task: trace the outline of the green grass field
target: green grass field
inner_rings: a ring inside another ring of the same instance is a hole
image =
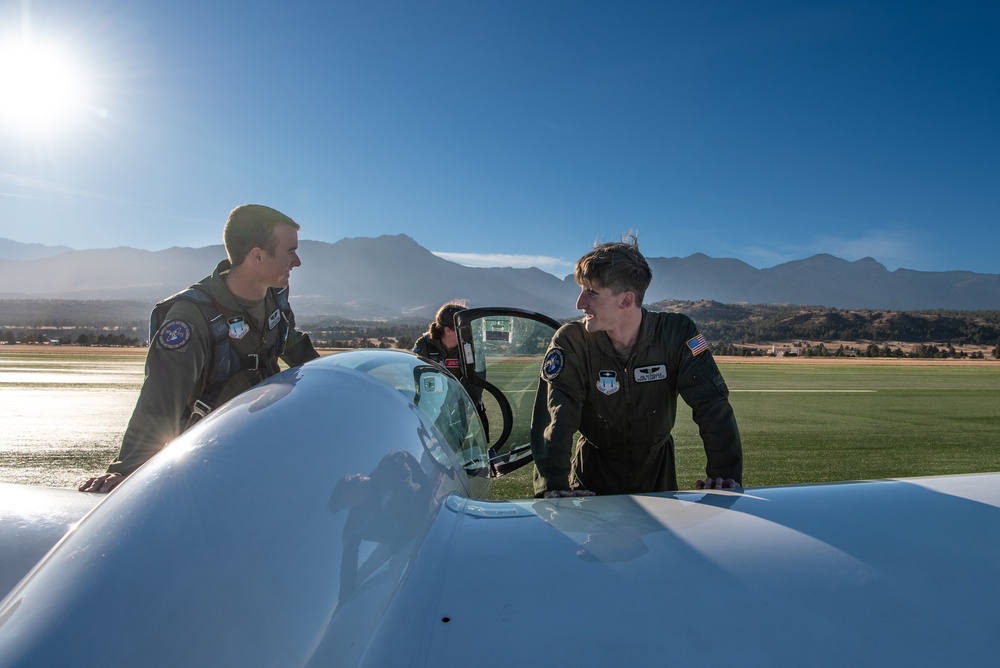
[[[746,363],[720,364],[730,390],[744,445],[744,485],[751,486],[977,472],[1000,471],[1000,366],[985,364],[956,366]],[[675,433],[680,487],[692,489],[696,480],[704,476],[705,454],[688,408],[680,402]],[[498,480],[494,488],[497,499],[531,497],[531,465]]]
[[[729,385],[744,444],[746,486],[979,472],[1000,471],[1000,364],[974,362],[958,365],[928,364],[882,365],[851,361],[835,364],[778,361],[730,363],[719,363]],[[142,377],[142,351],[115,353],[103,348],[80,354],[58,349],[37,354],[0,350],[0,393],[5,405],[0,442],[0,479],[70,487],[86,473],[101,470],[116,452]],[[504,389],[516,412],[530,411],[540,358],[489,367],[488,380]],[[689,489],[703,474],[705,455],[689,411],[681,401],[675,431],[680,486]],[[530,498],[532,465],[496,480],[495,498]],[[38,378],[49,373],[74,374],[71,387],[60,377],[41,383]],[[501,424],[495,405],[489,406],[494,430]],[[527,442],[527,432],[514,434],[514,441]],[[79,443],[84,430],[93,442]]]

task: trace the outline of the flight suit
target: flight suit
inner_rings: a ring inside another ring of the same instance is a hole
[[[211,404],[199,407],[211,410],[279,371],[277,346],[283,328],[280,322],[282,315],[271,289],[263,301],[250,303],[238,298],[229,291],[224,278],[230,267],[229,261],[222,261],[211,276],[201,282],[229,324],[229,344],[243,363],[221,386],[210,388],[208,381],[212,364],[213,341],[205,314],[197,304],[184,299],[175,300],[149,344],[145,366],[145,380],[124,436],[118,458],[108,467],[108,472],[129,475],[193,423],[199,416],[191,414],[197,401],[210,397]],[[293,313],[289,310],[288,334],[280,357],[290,366],[297,366],[318,356],[308,336],[295,330]]]
[[[428,334],[424,334],[414,343],[413,352],[423,357],[430,359],[449,370],[453,374],[461,380],[463,374],[457,346],[449,349],[438,339],[434,338]]]
[[[489,439],[489,422],[483,398],[483,388],[468,381],[465,377],[459,354],[458,346],[448,349],[442,341],[424,333],[414,344],[412,352],[431,360],[444,367],[460,380],[462,385],[474,403],[482,424],[487,440]]]
[[[636,493],[677,490],[677,480],[672,429],[676,419],[678,393],[690,407],[700,431],[708,461],[706,475],[742,481],[742,447],[736,420],[728,398],[728,389],[704,339],[690,318],[681,314],[644,311],[634,351],[624,359],[617,354],[606,332],[588,333],[582,320],[561,326],[552,339],[542,367],[532,420],[532,451],[536,467],[533,491],[538,498],[550,490],[585,489],[601,494]],[[571,458],[573,434],[580,431],[577,451]]]

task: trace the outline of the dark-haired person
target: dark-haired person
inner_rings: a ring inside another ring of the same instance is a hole
[[[219,263],[212,275],[156,305],[151,316],[151,338],[145,364],[145,378],[117,458],[102,475],[91,478],[79,487],[80,491],[108,493],[198,419],[240,393],[279,371],[279,358],[294,367],[319,356],[307,335],[296,330],[287,294],[290,271],[301,264],[297,253],[299,224],[272,208],[260,205],[242,205],[232,210],[225,225],[223,237],[228,259]]]
[[[489,439],[489,428],[487,416],[482,398],[483,389],[471,383],[465,378],[459,355],[457,331],[455,325],[455,315],[467,308],[464,300],[454,300],[443,305],[438,309],[434,321],[429,324],[428,329],[414,344],[412,351],[439,364],[453,373],[460,381],[474,402],[482,422],[485,434]]]
[[[414,344],[412,351],[417,354],[432,360],[459,376],[461,367],[458,350],[458,340],[455,325],[455,315],[467,308],[465,301],[455,300],[442,305],[438,310],[433,321],[429,324],[428,329]]]
[[[675,422],[678,394],[690,406],[707,454],[706,479],[697,481],[697,488],[736,488],[742,485],[742,445],[735,417],[728,399],[728,389],[703,337],[690,319],[684,314],[649,312],[641,304],[653,274],[638,248],[636,237],[630,234],[624,241],[598,245],[576,263],[574,276],[581,289],[576,305],[585,318],[563,325],[554,335],[543,362],[532,422],[532,449],[535,466],[534,489],[536,498],[672,491],[678,486],[671,430]],[[574,432],[580,432],[576,454],[571,456]]]

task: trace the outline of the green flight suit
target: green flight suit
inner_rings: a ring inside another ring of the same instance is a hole
[[[442,341],[424,333],[414,344],[412,352],[435,362],[444,367],[459,379],[462,385],[473,400],[480,418],[487,440],[489,440],[489,422],[483,399],[483,388],[466,379],[459,355],[458,346],[447,348]]]
[[[541,372],[532,421],[531,443],[535,466],[534,490],[537,498],[552,490],[585,489],[601,494],[638,493],[677,490],[677,480],[672,430],[676,418],[678,393],[691,408],[693,419],[698,424],[708,461],[705,475],[742,481],[742,447],[736,420],[728,398],[728,388],[703,338],[690,318],[681,314],[644,311],[636,344],[626,360],[617,355],[606,332],[588,333],[582,320],[561,326],[552,339]],[[581,434],[571,463],[572,438],[578,430]]]
[[[198,305],[186,299],[176,299],[170,307],[159,329],[150,341],[146,359],[144,383],[124,436],[118,458],[108,468],[108,472],[129,475],[193,423],[192,410],[196,401],[205,400],[214,344],[206,317]],[[231,266],[227,260],[218,265],[213,274],[202,282],[229,323],[229,343],[245,365],[225,381],[208,408],[213,409],[280,370],[276,345],[280,336],[280,311],[270,290],[263,301],[247,302],[234,296],[227,287],[224,278]],[[288,335],[281,358],[290,366],[300,365],[318,356],[308,336],[295,329],[293,315],[289,309]],[[257,368],[253,370],[253,355],[257,355]]]
[[[412,352],[435,362],[444,367],[461,380],[464,376],[460,361],[458,347],[447,348],[441,340],[434,338],[428,334],[423,334],[414,344]]]

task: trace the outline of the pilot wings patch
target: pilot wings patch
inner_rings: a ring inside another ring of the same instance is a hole
[[[664,364],[655,365],[636,368],[634,371],[634,377],[636,382],[640,383],[664,380],[667,378],[667,370]]]

